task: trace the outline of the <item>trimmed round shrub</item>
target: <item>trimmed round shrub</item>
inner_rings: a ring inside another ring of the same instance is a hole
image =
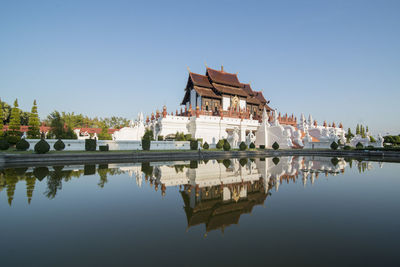
[[[261,149],[265,149],[265,145],[260,145],[259,148]]]
[[[165,138],[161,135],[159,135],[157,139],[159,141],[163,141],[164,139]]]
[[[272,160],[275,165],[277,165],[279,163],[280,159],[276,157],[275,156]]]
[[[225,140],[223,146],[224,151],[228,151],[232,148],[231,147],[228,141]]]
[[[363,149],[363,147],[364,147],[362,143],[359,142],[356,144],[356,148],[359,149]]]
[[[55,142],[54,146],[53,146],[56,151],[61,151],[65,149],[65,145],[63,141],[60,139],[59,139]]]
[[[24,151],[28,150],[30,146],[29,142],[28,142],[24,139],[22,139],[16,143],[16,149],[20,151]]]
[[[216,145],[217,150],[218,149],[222,149],[223,148],[224,140],[219,140],[217,144]]]
[[[279,144],[276,142],[274,142],[272,146],[272,147],[274,150],[278,150],[279,148]]]
[[[11,145],[15,145],[22,139],[18,136],[7,136],[6,138],[7,142]]]
[[[8,142],[6,141],[8,140],[2,139],[0,141],[0,150],[8,150],[10,146]]]
[[[240,165],[243,167],[248,163],[248,159],[246,158],[241,158],[239,161]]]
[[[241,142],[239,146],[239,148],[242,152],[243,151],[247,149],[247,145],[243,142]]]
[[[331,159],[331,162],[335,167],[339,162],[338,158],[335,157]]]
[[[338,145],[335,141],[331,143],[330,148],[333,150],[337,150],[338,149]]]
[[[209,149],[209,145],[206,141],[203,145],[203,149],[207,149],[205,150]]]
[[[34,151],[39,154],[43,154],[48,152],[50,149],[50,145],[43,139],[42,139],[37,143],[35,144]]]
[[[223,165],[227,168],[229,168],[231,164],[231,160],[227,159],[224,159],[222,163],[223,163]]]
[[[249,146],[250,149],[255,149],[255,145],[252,141]]]
[[[49,173],[49,171],[47,167],[36,167],[33,171],[33,175],[40,181],[42,181]]]
[[[347,145],[346,146],[345,145],[343,149],[346,150],[351,150],[351,147]]]

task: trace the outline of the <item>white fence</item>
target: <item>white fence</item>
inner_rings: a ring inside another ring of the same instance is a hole
[[[141,141],[124,141],[102,140],[97,140],[96,145],[96,150],[99,150],[99,146],[106,145],[108,144],[110,150],[142,150]],[[190,150],[190,141],[151,141],[150,150]],[[63,139],[65,146],[64,150],[73,151],[81,151],[85,150],[85,140],[75,140]],[[29,150],[33,150],[35,145],[40,139],[26,139],[30,145]],[[50,150],[54,150],[54,144],[58,139],[46,139],[50,146]]]

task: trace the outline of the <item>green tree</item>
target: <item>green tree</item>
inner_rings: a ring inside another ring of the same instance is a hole
[[[7,133],[10,138],[8,143],[15,144],[20,140],[21,133],[20,130],[20,111],[18,107],[18,103],[17,98],[14,103],[14,106],[11,111],[11,115],[9,124],[9,128]]]
[[[112,138],[111,134],[108,133],[108,128],[105,123],[102,123],[102,128],[101,126],[102,130],[101,132],[98,136],[100,141],[101,140],[112,140]]]
[[[350,140],[354,137],[354,133],[353,135],[350,128],[348,128],[348,131],[346,135],[345,133],[346,141],[349,142],[350,142]]]
[[[11,109],[12,109],[10,105],[8,103],[4,102],[3,103],[0,99],[0,103],[2,108],[3,115],[2,119],[4,124],[8,124],[9,122],[10,117],[11,113]]]
[[[47,119],[50,123],[50,127],[51,127],[49,134],[48,133],[49,138],[64,139],[77,139],[77,137],[70,126],[66,124],[64,120],[62,119],[61,115],[58,111],[54,111],[49,115]]]
[[[26,180],[26,189],[27,191],[28,205],[29,203],[30,205],[33,194],[33,193],[35,186],[36,178],[32,175],[31,177],[27,177]]]
[[[29,124],[28,122],[29,127],[28,134],[28,138],[30,138],[35,139],[40,138],[40,123],[37,110],[37,105],[36,100],[34,100],[30,115],[29,116]]]
[[[366,131],[368,134],[369,131],[368,126],[366,126]]]
[[[360,128],[359,124],[357,124],[356,129],[356,135],[360,135]]]
[[[365,138],[366,137],[364,125],[363,127],[361,124],[360,129],[360,133],[362,138]]]

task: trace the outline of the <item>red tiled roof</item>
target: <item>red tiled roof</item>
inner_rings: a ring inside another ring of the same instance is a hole
[[[207,76],[194,73],[190,72],[190,74],[189,72],[190,78],[195,86],[205,87],[210,88],[212,88],[212,86],[209,81]]]
[[[248,95],[253,96],[254,96],[254,92],[251,87],[250,84],[241,84],[243,88],[246,92]]]
[[[241,83],[240,83],[236,74],[229,73],[222,71],[215,70],[210,68],[207,68],[206,75],[214,82],[221,84],[237,87],[241,87]]]
[[[244,88],[239,88],[230,86],[220,85],[222,84],[213,83],[213,85],[220,93],[224,93],[228,94],[237,95],[241,96],[248,97],[248,94],[242,89]]]
[[[195,91],[201,96],[209,97],[214,98],[220,99],[222,97],[219,95],[215,94],[215,93],[212,89],[208,88],[201,87],[195,86],[194,86]]]
[[[80,129],[81,132],[95,133],[99,134],[103,130],[100,128],[74,128],[74,130],[76,129]],[[40,129],[40,132],[46,132],[50,131],[51,127],[42,125],[39,129]],[[28,132],[29,128],[29,126],[20,126],[20,132]],[[108,133],[112,134],[113,133],[116,131],[120,130],[118,129],[108,129]],[[7,131],[9,126],[8,125],[4,125],[3,131]]]

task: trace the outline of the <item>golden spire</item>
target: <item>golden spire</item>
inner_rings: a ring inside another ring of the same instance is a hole
[[[191,71],[188,65],[187,68],[187,69],[190,74],[191,72]]]

